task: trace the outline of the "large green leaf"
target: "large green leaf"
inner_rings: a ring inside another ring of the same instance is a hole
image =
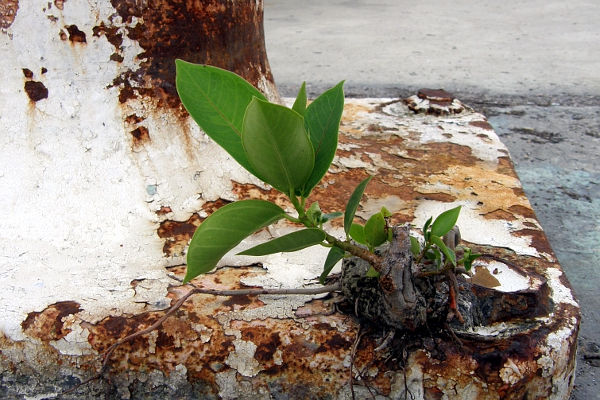
[[[352,223],[357,209],[365,189],[372,177],[370,176],[358,185],[351,196],[347,204],[344,217],[344,228],[346,235],[348,235],[352,226]]]
[[[431,234],[439,237],[443,237],[447,233],[454,227],[457,221],[461,209],[461,205],[452,209],[446,211],[439,215],[433,222],[431,226]]]
[[[241,165],[251,173],[261,179],[250,163],[242,146],[241,137],[244,115],[247,107],[254,97],[265,100],[264,96],[249,83],[239,76],[231,72],[216,67],[192,64],[181,60],[176,60],[176,86],[182,102],[189,113],[206,134],[222,147]]]
[[[262,178],[266,182],[281,192],[293,195],[295,190],[301,188],[311,174],[314,164],[314,150],[304,128],[303,118],[296,112],[286,107],[264,101],[254,98],[248,105],[244,119],[242,135],[242,143],[247,156],[252,166]]]
[[[343,88],[344,80],[332,88],[323,93],[306,108],[305,119],[305,128],[308,133],[315,152],[315,160],[314,167],[310,176],[299,194],[304,197],[308,197],[313,189],[321,180],[328,170],[333,160],[337,149],[339,128],[344,105],[344,95]]]
[[[259,256],[282,252],[294,252],[315,245],[322,243],[325,239],[326,235],[324,231],[314,228],[310,228],[290,233],[267,242],[253,247],[242,252],[238,253],[238,255],[242,255]]]
[[[324,264],[324,269],[318,281],[323,285],[325,282],[325,280],[335,265],[341,260],[342,260],[346,252],[338,247],[334,246],[330,250]]]
[[[273,223],[284,217],[285,213],[278,205],[262,200],[246,200],[231,203],[217,210],[202,222],[194,234],[190,243],[187,255],[187,272],[183,283],[190,281],[197,276],[211,271],[226,253],[232,249],[252,233]]]

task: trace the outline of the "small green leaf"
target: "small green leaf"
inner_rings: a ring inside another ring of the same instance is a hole
[[[358,243],[365,245],[367,244],[364,233],[364,228],[362,225],[353,223],[350,229],[350,230],[349,234],[352,239]]]
[[[267,242],[253,247],[242,252],[238,253],[238,255],[242,255],[259,256],[283,252],[294,252],[323,242],[326,236],[325,232],[319,229],[313,228],[309,228],[290,233]]]
[[[317,224],[321,222],[322,212],[319,206],[318,202],[314,202],[308,209],[306,212],[306,214],[308,218],[313,224]]]
[[[430,242],[429,241],[429,237],[430,233],[429,233],[428,229],[431,223],[433,218],[431,216],[425,223],[423,229],[424,238],[426,243]]]
[[[314,153],[312,145],[304,129],[303,118],[296,112],[286,107],[254,98],[249,104],[244,118],[242,136],[242,143],[247,156],[252,166],[259,174],[263,180],[281,192],[293,195],[293,191],[302,187],[312,172],[314,164]]]
[[[334,87],[324,92],[307,107],[304,117],[305,124],[305,128],[309,135],[314,149],[315,159],[313,171],[304,186],[298,194],[304,197],[308,197],[313,189],[321,180],[328,170],[334,158],[337,149],[339,128],[344,106],[344,95],[343,88],[344,80]]]
[[[333,246],[330,250],[325,261],[323,273],[320,275],[319,282],[324,286],[325,280],[335,265],[341,260],[342,260],[346,252],[338,247]]]
[[[365,239],[369,248],[373,249],[381,245],[388,239],[388,235],[386,222],[383,214],[380,212],[371,216],[364,226],[364,233]]]
[[[303,82],[292,108],[295,111],[300,115],[304,117],[306,112],[307,97],[306,92],[306,84],[307,83]]]
[[[432,248],[432,250],[434,254],[434,258],[433,258],[436,264],[436,266],[438,270],[441,268],[442,260],[441,254],[439,250],[436,248]]]
[[[419,255],[421,251],[421,247],[420,243],[418,239],[412,236],[410,236],[411,246],[411,251],[415,257]]]
[[[243,167],[258,178],[262,179],[251,165],[243,148],[241,138],[244,115],[247,107],[254,97],[263,100],[267,100],[256,88],[236,74],[222,69],[210,66],[193,64],[180,60],[176,60],[176,87],[181,100],[185,108],[196,122],[207,135],[224,149]]]
[[[378,278],[380,277],[380,273],[376,271],[372,266],[367,272],[365,276],[367,277],[371,277]]]
[[[435,235],[431,235],[431,240],[442,252],[446,257],[446,259],[450,261],[455,267],[456,265],[456,256],[453,250],[452,250],[446,246],[441,238]]]
[[[321,218],[321,222],[324,223],[329,221],[343,216],[344,214],[344,213],[337,211],[339,212],[327,213],[322,215]]]
[[[256,231],[265,227],[283,218],[285,213],[278,205],[262,200],[246,200],[231,203],[219,209],[212,214],[198,227],[191,240],[187,255],[187,270],[184,283],[188,282],[199,275],[209,272],[213,269],[225,254],[236,246],[244,239]]]
[[[346,207],[344,218],[344,229],[346,234],[348,235],[352,226],[353,220],[357,209],[365,189],[367,185],[372,178],[372,176],[369,176],[358,185],[351,196]]]
[[[461,205],[452,209],[446,211],[439,215],[435,220],[432,225],[431,230],[431,234],[439,237],[443,237],[447,233],[455,226],[461,209]]]

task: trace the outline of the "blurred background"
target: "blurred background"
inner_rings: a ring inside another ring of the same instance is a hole
[[[407,97],[420,88],[442,88],[485,115],[509,150],[521,181],[560,263],[575,289],[583,314],[580,334],[577,374],[572,400],[600,399],[600,194],[600,2],[593,0],[538,0],[518,1],[467,0],[415,2],[392,0],[303,0],[265,0],[265,34],[269,61],[278,87],[283,96],[294,97],[302,82],[306,80],[309,97],[314,97],[345,78],[346,97]]]

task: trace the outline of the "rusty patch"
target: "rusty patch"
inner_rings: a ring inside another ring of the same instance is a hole
[[[239,200],[256,199],[266,200],[274,203],[285,209],[286,208],[293,208],[293,206],[286,195],[274,189],[266,190],[259,187],[253,184],[241,184],[232,180],[233,192]]]
[[[24,85],[24,89],[31,101],[36,102],[43,99],[48,98],[48,90],[42,82],[32,81],[26,81]]]
[[[18,0],[3,0],[0,4],[0,29],[8,29],[13,23],[18,11],[19,5]]]
[[[161,238],[166,239],[163,250],[166,256],[182,255],[185,247],[193,235],[195,231],[203,219],[197,214],[193,214],[188,220],[183,222],[167,220],[161,223],[157,231],[157,235]]]
[[[493,130],[493,128],[491,124],[488,123],[490,122],[484,121],[472,121],[468,123],[470,124],[469,125],[473,126],[487,130]]]
[[[120,87],[121,92],[120,99],[123,104],[127,100],[143,96],[152,97],[185,114],[175,88],[175,60],[179,58],[193,63],[214,65],[235,72],[255,86],[263,79],[273,82],[273,78],[268,64],[264,42],[262,3],[255,2],[227,3],[221,1],[185,2],[175,2],[164,0],[154,1],[150,7],[147,3],[128,0],[111,0],[111,3],[124,23],[131,24],[135,16],[138,20],[135,26],[122,27],[129,38],[138,42],[143,51],[138,57],[142,61],[138,70],[126,72],[113,82],[113,87]],[[114,39],[109,39],[119,53],[120,44],[115,32],[115,26],[101,24],[95,32],[112,35]]]
[[[75,25],[68,25],[70,26],[65,26],[65,28],[70,36],[68,38],[70,42],[75,43],[87,43],[86,36],[86,34],[82,31]]]
[[[487,219],[495,219],[500,220],[513,221],[517,219],[513,214],[504,210],[503,210],[498,209],[491,212],[484,214],[483,217]]]
[[[67,316],[76,314],[82,310],[78,302],[68,301],[55,303],[49,306],[42,312],[30,312],[27,317],[21,324],[22,329],[26,335],[45,341],[60,340],[72,330],[64,328],[62,319]]]
[[[133,124],[131,125],[137,124],[145,120],[146,119],[135,114],[130,114],[125,118],[125,122],[128,124]]]
[[[54,0],[54,4],[58,9],[62,11],[64,8],[64,3],[68,0]]]
[[[433,100],[443,102],[450,102],[456,98],[451,94],[442,89],[430,89],[424,88],[418,90],[418,97],[424,99]]]
[[[136,144],[140,144],[146,141],[150,140],[149,130],[145,127],[141,126],[130,132],[134,140],[135,145]]]
[[[159,215],[165,215],[172,212],[172,210],[170,207],[166,206],[162,206],[159,210],[156,211],[156,214]]]
[[[22,70],[25,77],[31,79],[35,76],[34,75],[32,71],[26,68],[23,68]]]

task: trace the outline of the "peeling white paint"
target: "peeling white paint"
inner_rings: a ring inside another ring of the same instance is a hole
[[[500,285],[493,288],[502,292],[515,292],[521,290],[531,289],[531,279],[520,274],[515,271],[507,265],[501,262],[496,261],[486,262],[480,259],[473,264],[480,268],[486,268],[491,276],[497,279]],[[477,276],[477,268],[473,268],[474,276]]]
[[[237,339],[233,341],[235,347],[235,351],[229,353],[226,364],[238,371],[242,376],[252,377],[256,376],[262,369],[261,365],[254,357],[257,347],[253,342]]]
[[[517,253],[522,255],[539,256],[538,251],[531,244],[531,237],[525,236],[516,236],[511,233],[528,227],[523,224],[527,221],[514,221],[510,222],[503,220],[486,219],[481,217],[478,204],[474,201],[458,201],[450,203],[446,203],[435,201],[422,201],[415,212],[415,219],[412,223],[421,228],[429,217],[436,217],[443,212],[460,205],[462,207],[457,224],[460,229],[462,239],[468,242],[484,245],[509,248]]]
[[[14,340],[25,339],[20,324],[31,311],[41,311],[51,304],[65,300],[78,302],[83,310],[78,316],[93,324],[107,315],[134,314],[151,309],[162,309],[170,305],[166,296],[169,283],[165,268],[169,262],[162,252],[163,242],[156,234],[157,223],[162,219],[154,213],[164,205],[172,208],[171,219],[184,221],[207,201],[222,199],[234,200],[231,181],[260,184],[203,134],[191,119],[184,124],[168,111],[157,108],[153,101],[132,100],[123,105],[118,101],[119,88],[109,88],[115,78],[125,71],[137,69],[143,49],[124,34],[122,46],[123,63],[108,61],[115,48],[104,36],[94,37],[92,29],[104,21],[107,26],[119,26],[121,19],[108,1],[93,2],[65,2],[63,10],[37,2],[23,2],[11,28],[12,35],[0,34],[1,74],[4,82],[0,90],[0,207],[7,211],[0,221],[0,276],[3,280],[0,301],[0,330]],[[24,92],[23,67],[32,70],[35,80],[43,83],[49,91],[48,98],[32,103]],[[60,39],[60,30],[72,23],[86,34],[86,45]],[[134,145],[131,131],[140,126],[148,128],[150,141]],[[143,117],[144,121],[138,124],[123,122],[128,115]],[[131,286],[132,280],[146,280],[136,291]]]
[[[560,303],[566,303],[578,307],[577,303],[573,296],[573,293],[571,289],[566,287],[561,283],[560,278],[564,273],[558,268],[549,268],[545,271],[547,276],[548,284],[552,290],[552,298],[555,302]]]
[[[57,349],[62,354],[76,356],[98,354],[92,347],[88,339],[90,332],[86,329],[82,328],[80,324],[76,324],[71,327],[71,332],[64,337],[57,341],[50,341],[50,345]]]

